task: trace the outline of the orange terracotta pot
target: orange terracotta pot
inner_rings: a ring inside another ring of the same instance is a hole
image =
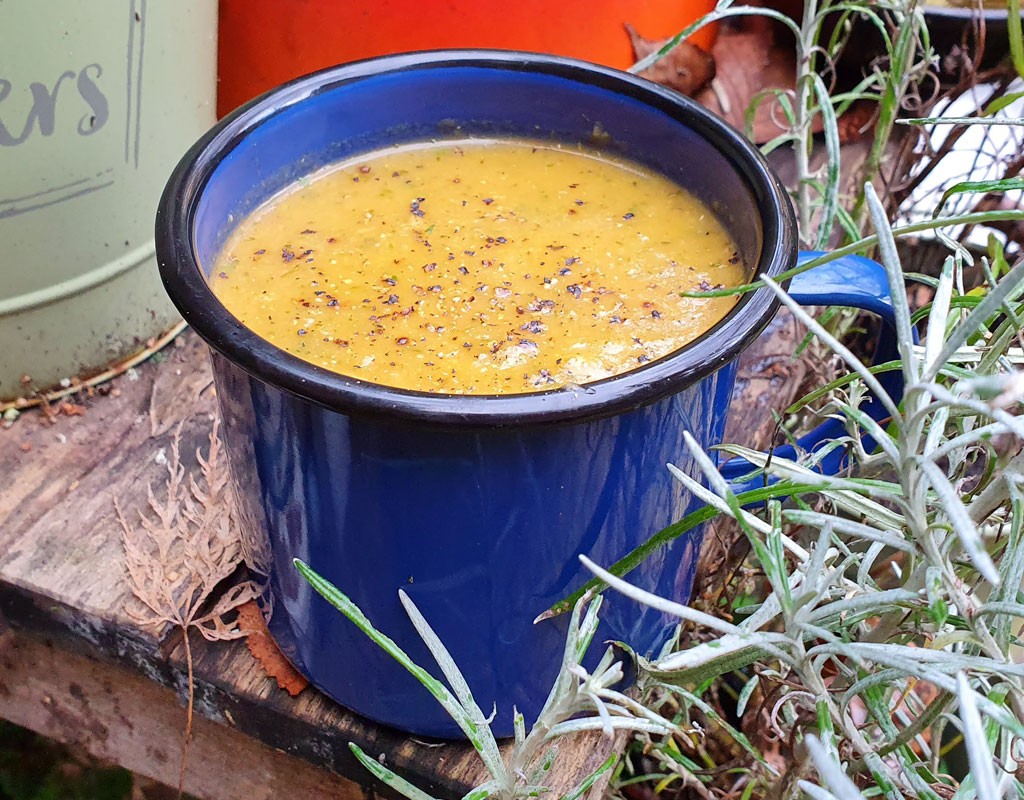
[[[623,24],[629,23],[646,39],[659,39],[674,35],[715,6],[714,0],[287,0],[220,0],[218,114],[222,116],[240,104],[285,81],[330,65],[390,53],[450,47],[483,47],[556,53],[623,69],[634,63],[632,48]],[[691,39],[703,48],[710,49],[715,32],[709,25]]]

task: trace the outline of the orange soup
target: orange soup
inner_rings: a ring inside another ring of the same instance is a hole
[[[712,213],[678,185],[639,166],[584,149],[522,141],[474,140],[400,146],[332,166],[305,179],[265,204],[241,223],[224,247],[210,284],[225,307],[251,330],[290,353],[334,372],[383,385],[425,392],[464,394],[516,394],[586,383],[629,371],[675,351],[707,331],[733,307],[736,298],[691,298],[681,293],[740,284],[747,274],[732,240]]]

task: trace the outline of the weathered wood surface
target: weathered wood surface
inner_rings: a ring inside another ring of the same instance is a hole
[[[808,359],[794,357],[807,330],[784,308],[774,318],[754,345],[745,352],[738,365],[730,412],[723,438],[723,442],[740,444],[758,449],[771,447],[777,437],[775,414],[779,415],[798,397],[810,366]]]
[[[184,723],[185,669],[180,636],[170,628],[143,630],[125,612],[132,599],[124,581],[122,544],[113,506],[115,496],[129,515],[145,504],[147,487],[165,480],[164,460],[176,425],[182,423],[182,452],[188,457],[206,441],[215,404],[204,348],[188,333],[155,360],[114,382],[108,394],[75,401],[85,407],[30,412],[0,435],[0,473],[5,476],[0,494],[0,604],[12,622],[36,631],[68,632],[132,671],[111,665],[106,684],[121,686],[124,675],[133,675],[137,685],[176,699],[142,736],[157,737],[160,726],[168,725],[180,735]],[[232,729],[333,773],[367,781],[346,746],[353,740],[370,753],[386,753],[390,764],[441,795],[458,796],[483,778],[477,759],[466,745],[424,746],[388,729],[368,724],[311,689],[294,699],[278,689],[240,642],[209,644],[193,636],[198,714],[218,724],[193,743],[194,763],[206,763],[204,752],[217,733]],[[741,365],[736,400],[746,411],[731,416],[729,439],[756,443],[763,439],[773,400],[791,377],[780,364],[793,345],[772,346],[774,334],[749,351]],[[45,690],[31,681],[13,697],[0,691],[0,713],[48,733],[59,733],[60,718],[44,698],[57,696],[61,674],[70,682],[75,669],[63,650],[30,646],[35,669],[50,682]],[[606,759],[610,746],[599,737],[586,737],[563,746],[553,785],[566,787]],[[164,781],[169,775],[161,764],[145,765],[137,750],[121,744],[120,733],[94,751]],[[95,701],[92,711],[108,731],[119,729],[117,706]],[[87,672],[100,675],[102,663],[89,661]],[[29,714],[30,696],[42,706]],[[146,695],[141,688],[117,692]],[[54,666],[41,665],[49,652]],[[207,778],[196,774],[197,790]],[[218,797],[211,788],[203,796]]]
[[[181,709],[178,694],[135,671],[83,652],[80,640],[21,632],[9,634],[0,644],[0,710],[7,719],[108,761],[115,761],[137,773],[171,786],[178,784],[182,733]],[[355,782],[333,775],[303,760],[266,745],[232,727],[197,716],[193,729],[185,788],[190,794],[210,800],[276,800],[283,797],[307,800],[362,800],[368,794]]]
[[[158,486],[166,476],[164,462],[174,429],[181,422],[183,458],[192,459],[196,448],[204,445],[216,406],[204,346],[187,333],[157,359],[114,381],[106,395],[75,399],[76,407],[28,412],[0,436],[0,606],[14,627],[54,635],[65,645],[51,650],[30,642],[18,674],[40,673],[14,694],[0,692],[0,715],[24,722],[45,733],[60,733],[59,715],[45,698],[69,695],[73,675],[79,668],[119,688],[110,702],[91,701],[92,712],[110,734],[96,752],[164,781],[170,774],[151,751],[149,766],[135,744],[129,747],[120,730],[134,715],[122,712],[128,695],[163,697],[159,720],[142,729],[136,720],[137,736],[156,740],[167,725],[179,736],[184,726],[185,670],[180,634],[169,628],[142,630],[125,612],[132,599],[124,579],[122,543],[112,501],[116,496],[128,515],[145,504],[147,485]],[[205,763],[205,748],[241,748],[238,753],[255,753],[268,744],[326,772],[366,783],[367,775],[355,762],[346,745],[352,740],[373,754],[385,753],[392,766],[441,796],[459,796],[484,778],[477,759],[466,745],[424,746],[396,732],[366,723],[311,688],[295,699],[276,688],[241,642],[207,643],[194,636],[197,713],[215,724],[192,744],[193,766]],[[729,439],[757,443],[776,403],[768,398],[788,384],[779,361],[792,345],[772,348],[770,336],[745,354],[736,399],[746,410],[731,416]],[[607,758],[611,745],[599,737],[582,737],[563,745],[554,786],[567,787]],[[76,641],[120,665],[78,661],[68,656]],[[255,739],[251,747],[211,743],[220,735]],[[194,785],[209,797],[219,796],[200,771]],[[136,708],[144,716],[145,703]]]
[[[168,637],[168,629],[142,630],[125,615],[131,593],[124,579],[123,551],[112,499],[118,497],[128,514],[134,514],[145,503],[147,484],[158,485],[167,475],[161,463],[171,438],[168,430],[152,437],[150,407],[163,420],[172,408],[183,423],[183,450],[191,454],[207,435],[215,405],[209,386],[212,382],[201,345],[194,337],[181,337],[161,356],[111,383],[108,395],[75,400],[75,406],[53,405],[47,414],[35,409],[0,434],[0,581],[33,597],[55,618],[88,639],[127,638],[134,644],[155,649]]]
[[[189,332],[153,360],[113,382],[105,395],[75,399],[75,406],[28,412],[0,435],[0,606],[13,626],[57,634],[66,632],[156,684],[171,688],[179,698],[178,731],[184,730],[185,667],[179,632],[167,626],[153,629],[139,627],[126,612],[134,601],[125,581],[123,548],[113,503],[115,496],[129,517],[146,504],[148,486],[158,487],[166,478],[165,462],[174,430],[180,422],[183,463],[192,468],[196,448],[205,447],[216,405],[204,346]],[[368,774],[354,760],[347,747],[352,740],[374,754],[383,753],[404,775],[443,796],[458,797],[486,778],[472,749],[464,744],[422,745],[392,730],[370,724],[310,688],[293,700],[269,679],[241,642],[206,643],[194,635],[197,713],[329,771],[368,784]],[[566,788],[600,764],[615,746],[596,735],[564,743],[552,786]],[[0,717],[14,713],[0,695]],[[119,724],[113,716],[104,723],[112,728]],[[193,746],[197,758],[203,758],[199,744]]]
[[[255,731],[262,742],[335,772],[368,783],[364,768],[357,764],[347,745],[352,741],[371,755],[385,757],[387,765],[437,797],[459,797],[486,778],[475,755],[467,745],[416,741],[385,727],[372,724],[344,711],[320,692],[309,689],[293,699],[266,677],[243,645],[195,641],[193,647],[202,712],[242,730]],[[625,744],[621,738],[612,743],[597,733],[563,741],[549,784],[555,792],[564,792],[600,765],[615,748]],[[183,648],[179,646],[172,655],[173,663],[184,665]],[[591,797],[600,797],[601,783]]]

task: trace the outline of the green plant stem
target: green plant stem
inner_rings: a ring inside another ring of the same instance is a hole
[[[991,222],[1007,222],[1024,220],[1024,210],[1013,210],[976,212],[933,220],[925,220],[892,229],[892,234],[895,239],[903,238],[914,234],[958,225],[983,224]],[[879,240],[877,235],[868,235],[856,241],[830,251],[782,273],[775,277],[776,282],[782,282],[822,265],[847,255],[867,253],[878,245]],[[764,286],[759,280],[754,282],[727,289],[693,292],[682,292],[682,296],[699,297],[726,297],[753,291]]]
[[[811,240],[812,211],[811,184],[814,177],[811,171],[809,162],[813,141],[811,131],[813,94],[813,49],[817,39],[820,26],[817,19],[818,3],[814,0],[804,0],[800,34],[797,40],[797,77],[796,81],[797,99],[794,109],[794,152],[796,171],[797,208],[801,238],[806,241]]]
[[[873,182],[880,171],[896,121],[909,87],[915,79],[915,74],[909,67],[915,55],[919,37],[920,15],[915,10],[916,2],[905,3],[903,13],[897,12],[897,34],[890,57],[892,61],[885,75],[882,99],[879,105],[879,117],[875,127],[875,134],[861,173],[860,185]],[[859,192],[850,213],[856,224],[862,228],[867,218],[866,197],[863,192]]]
[[[1021,7],[1020,0],[1007,0],[1007,20],[1008,36],[1012,61],[1019,76],[1024,79],[1024,36],[1022,36]]]
[[[930,703],[923,713],[918,716],[891,741],[878,749],[878,754],[883,757],[907,745],[931,725],[942,713],[952,699],[952,695],[943,691],[938,698]]]

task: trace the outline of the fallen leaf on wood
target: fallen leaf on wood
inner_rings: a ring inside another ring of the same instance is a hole
[[[209,437],[209,447],[205,458],[197,449],[198,476],[187,474],[180,457],[181,423],[172,441],[170,457],[167,461],[168,477],[160,497],[148,486],[148,507],[139,511],[136,523],[129,521],[116,497],[114,505],[121,528],[126,558],[125,564],[130,587],[139,604],[126,610],[139,624],[157,626],[165,622],[186,630],[193,627],[209,639],[237,638],[241,634],[219,623],[221,616],[259,593],[255,587],[244,583],[234,588],[247,587],[242,594],[228,593],[214,609],[204,614],[200,612],[218,585],[232,574],[241,562],[240,538],[234,523],[234,500],[218,430],[220,421],[215,418]],[[225,597],[230,599],[229,607],[223,607]]]
[[[58,416],[58,411],[55,411],[51,404],[44,399],[40,406],[40,408],[43,413],[43,417],[42,422],[47,425],[54,425]]]
[[[263,616],[255,601],[251,600],[237,609],[238,616],[237,621],[238,628],[246,635],[246,643],[250,652],[259,663],[268,676],[276,680],[278,687],[286,691],[293,697],[301,693],[309,684],[307,679],[297,671],[281,652],[270,635]]]
[[[249,580],[225,591],[210,611],[202,612],[215,590],[234,573],[241,562],[240,538],[235,525],[235,504],[221,442],[218,433],[219,420],[215,416],[206,457],[197,449],[198,475],[187,474],[180,458],[181,422],[177,427],[167,465],[168,477],[159,495],[147,486],[148,504],[130,521],[116,496],[113,503],[122,532],[127,580],[137,605],[126,608],[127,614],[143,626],[175,625],[182,631],[187,666],[188,696],[179,788],[179,797],[185,782],[188,743],[191,735],[194,706],[194,678],[189,632],[196,629],[208,640],[241,638],[236,621],[228,621],[224,615],[260,594],[260,589]]]
[[[688,41],[682,41],[663,58],[638,75],[666,86],[688,96],[693,96],[709,83],[715,76],[716,64],[712,55]],[[640,60],[660,49],[667,40],[649,40],[641,36],[628,22],[625,27],[630,37],[636,60]]]

